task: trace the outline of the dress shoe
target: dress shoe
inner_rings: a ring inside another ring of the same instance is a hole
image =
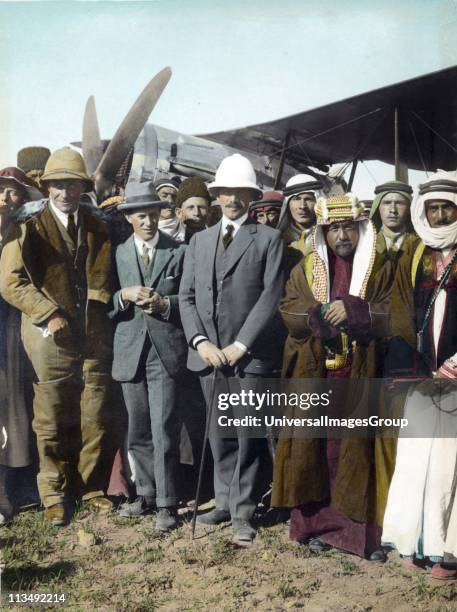
[[[65,526],[68,522],[66,515],[64,503],[58,503],[44,509],[44,518],[54,526]]]
[[[102,496],[99,496],[88,499],[86,503],[89,508],[103,515],[108,514],[112,511],[113,507],[113,503],[106,497]]]
[[[234,542],[243,545],[248,545],[252,543],[256,535],[256,531],[249,520],[244,519],[232,518],[233,540]]]
[[[387,556],[383,549],[382,550],[381,548],[376,550],[367,557],[367,560],[371,562],[378,562],[382,563],[386,562],[387,558]]]
[[[216,508],[203,515],[198,515],[196,521],[200,524],[213,526],[218,525],[222,523],[229,522],[231,518],[229,511]]]
[[[322,553],[330,549],[332,547],[318,538],[314,538],[309,541],[308,546],[311,551],[315,553]]]
[[[145,496],[139,496],[132,502],[127,502],[123,504],[118,511],[119,516],[127,518],[132,517],[137,517],[144,516],[151,513],[155,510],[155,503],[146,500]]]
[[[436,580],[449,581],[457,579],[457,568],[455,565],[451,565],[436,563],[431,567],[430,577]]]
[[[162,507],[157,510],[155,526],[155,531],[162,532],[168,532],[174,529],[178,526],[178,516],[176,507]]]

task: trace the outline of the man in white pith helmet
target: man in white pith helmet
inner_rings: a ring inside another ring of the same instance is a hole
[[[189,346],[188,367],[199,374],[204,394],[208,403],[211,393],[212,370],[216,367],[219,383],[228,385],[229,377],[252,378],[271,374],[276,356],[272,354],[268,333],[268,328],[277,310],[283,287],[283,241],[278,230],[253,222],[248,215],[249,204],[263,195],[256,182],[255,172],[249,160],[238,153],[223,159],[217,171],[214,182],[208,186],[211,195],[215,195],[222,210],[222,219],[215,225],[194,235],[191,240],[185,257],[183,277],[180,288],[180,309],[183,326]],[[199,517],[199,523],[214,525],[231,520],[235,542],[250,544],[256,534],[251,521],[258,500],[256,490],[265,440],[242,437],[227,439],[213,436],[210,440],[214,461],[214,481],[216,509]]]

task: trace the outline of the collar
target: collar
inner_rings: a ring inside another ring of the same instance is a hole
[[[153,238],[147,241],[144,240],[134,233],[134,242],[138,252],[142,255],[143,249],[143,245],[146,245],[149,250],[153,250],[156,248],[159,238],[159,232],[157,231]]]
[[[70,213],[65,213],[58,209],[53,202],[51,198],[49,198],[49,203],[52,211],[65,228],[65,230],[68,226],[68,218]],[[77,225],[78,223],[79,206],[76,211],[72,213],[74,217],[75,225]]]
[[[233,236],[235,236],[240,227],[244,224],[248,217],[248,211],[243,216],[235,220],[228,219],[224,214],[221,220],[221,225],[222,233],[225,234],[227,225],[232,225],[234,228],[233,232]]]

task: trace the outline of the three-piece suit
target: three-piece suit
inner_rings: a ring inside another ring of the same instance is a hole
[[[185,247],[159,231],[159,236],[152,260],[146,266],[137,250],[133,235],[116,249],[116,268],[120,288],[113,296],[113,309],[110,315],[117,323],[114,340],[113,378],[121,383],[129,419],[128,436],[128,450],[133,463],[134,476],[137,494],[156,498],[157,507],[175,506],[179,500],[176,488],[181,424],[178,409],[179,381],[184,374],[187,349],[185,338],[181,327],[178,302],[178,291],[182,273]],[[162,296],[168,297],[170,307],[166,318],[160,314],[150,315],[133,303],[123,304],[121,297],[121,288],[140,286],[153,288]]]
[[[189,348],[187,365],[189,369],[199,373],[205,398],[209,401],[211,382],[211,370],[195,350],[193,341],[202,336],[221,349],[237,341],[246,347],[247,351],[235,368],[225,367],[217,375],[223,381],[235,376],[240,379],[270,375],[275,368],[276,355],[272,354],[268,329],[277,311],[283,288],[283,243],[279,232],[269,227],[258,224],[248,219],[239,228],[229,246],[225,248],[223,242],[222,222],[194,235],[187,249],[180,291],[180,308],[182,322]],[[229,511],[232,518],[250,519],[255,511],[260,460],[266,440],[241,437],[233,439],[211,436],[210,442],[214,460],[214,483],[217,508]]]

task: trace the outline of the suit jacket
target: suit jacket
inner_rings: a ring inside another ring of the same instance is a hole
[[[68,268],[68,258],[64,241],[49,207],[47,200],[43,200],[34,215],[23,222],[11,225],[10,230],[3,246],[0,264],[0,292],[4,299],[18,309],[36,325],[43,323],[55,312],[59,311],[72,320],[78,316]],[[86,332],[96,334],[101,324],[105,329],[105,309],[112,296],[111,249],[108,226],[87,206],[81,205],[79,209],[80,223],[82,230],[79,234],[78,253],[83,252],[87,290]],[[107,331],[111,327],[107,318]]]
[[[192,338],[200,334],[206,336],[211,342],[223,348],[237,340],[245,345],[249,352],[239,364],[246,372],[260,374],[270,372],[274,367],[275,357],[272,353],[268,328],[277,311],[283,288],[283,242],[279,231],[256,223],[248,219],[239,229],[229,248],[217,320],[215,314],[214,278],[215,274],[214,263],[221,226],[221,222],[193,236],[187,249],[179,297],[182,322],[189,346],[188,367],[194,371],[200,371],[208,367],[191,345]]]
[[[121,311],[119,302],[120,290],[113,295],[113,308],[110,315],[117,323],[114,339],[114,354],[112,375],[115,380],[123,382],[131,381],[136,375],[146,337],[149,336],[165,368],[171,376],[176,376],[184,369],[187,349],[184,334],[181,327],[178,302],[178,291],[182,273],[185,247],[160,231],[154,258],[150,285],[162,296],[168,296],[170,301],[170,314],[167,320],[160,315],[148,315],[138,306],[131,304]],[[128,240],[116,248],[116,268],[120,288],[140,285],[144,284],[141,274],[133,234]]]

